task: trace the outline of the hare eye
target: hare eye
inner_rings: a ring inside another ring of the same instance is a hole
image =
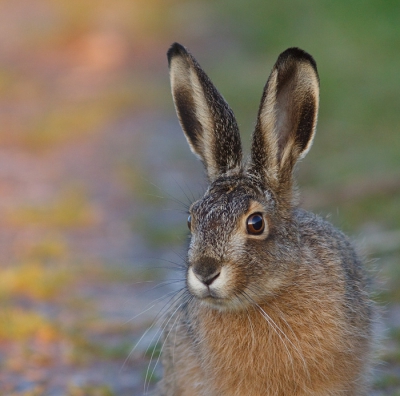
[[[191,229],[191,215],[189,215],[187,220],[187,224],[190,231]]]
[[[253,235],[257,235],[261,234],[264,230],[265,226],[265,223],[263,217],[261,213],[256,213],[251,215],[250,215],[247,220],[247,231],[248,233]]]

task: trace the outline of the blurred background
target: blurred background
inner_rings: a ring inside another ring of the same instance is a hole
[[[185,0],[2,0],[0,4],[0,395],[69,395],[141,395],[156,382],[161,372],[156,363],[161,345],[156,326],[150,327],[182,275],[173,270],[174,263],[182,263],[187,237],[185,205],[203,192],[206,185],[201,165],[189,151],[175,114],[169,88],[166,51],[174,40],[188,47],[230,104],[236,114],[247,148],[263,87],[278,54],[290,46],[299,46],[312,54],[317,61],[321,83],[321,107],[317,134],[313,148],[299,168],[298,177],[302,192],[302,205],[324,216],[351,235],[364,255],[375,279],[376,299],[384,313],[378,332],[385,335],[379,356],[381,361],[374,375],[374,395],[400,395],[400,43],[400,1],[356,0],[339,1]]]

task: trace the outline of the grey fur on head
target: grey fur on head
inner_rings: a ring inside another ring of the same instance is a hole
[[[191,243],[188,250],[185,286],[178,296],[167,322],[163,352],[164,376],[157,388],[158,395],[171,396],[297,395],[306,396],[367,395],[368,375],[371,364],[373,305],[369,296],[368,279],[362,264],[349,240],[329,223],[317,216],[298,208],[293,197],[293,170],[297,161],[305,156],[311,146],[316,128],[319,97],[319,82],[315,60],[299,48],[290,48],[280,55],[272,70],[264,89],[253,135],[250,157],[244,162],[238,127],[232,111],[194,58],[182,45],[174,43],[168,52],[173,99],[182,128],[193,153],[201,159],[206,169],[210,184],[204,196],[190,206]]]

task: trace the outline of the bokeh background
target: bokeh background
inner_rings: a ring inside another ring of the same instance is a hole
[[[298,170],[303,206],[327,217],[354,238],[375,278],[376,298],[383,311],[379,334],[385,334],[379,356],[381,361],[374,375],[374,395],[400,395],[400,2],[396,0],[299,1],[231,0],[67,0],[2,0],[0,4],[0,395],[119,395],[141,395],[156,382],[161,372],[156,363],[160,347],[157,325],[151,327],[181,275],[173,271],[174,263],[181,263],[187,240],[185,205],[204,191],[205,181],[201,165],[189,151],[175,115],[169,88],[166,51],[174,40],[188,46],[235,111],[247,148],[254,123],[262,88],[279,53],[293,45],[309,51],[318,62],[321,84],[321,107],[317,134],[313,148]]]

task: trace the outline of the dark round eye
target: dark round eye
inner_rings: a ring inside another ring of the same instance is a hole
[[[187,220],[187,224],[190,231],[191,229],[191,215],[189,215]]]
[[[248,233],[253,235],[257,235],[261,234],[264,230],[265,228],[265,224],[264,219],[261,213],[255,213],[251,215],[250,215],[247,220],[247,231]]]

